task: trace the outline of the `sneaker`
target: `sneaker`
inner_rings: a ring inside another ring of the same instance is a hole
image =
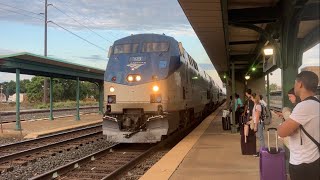
[[[257,153],[252,156],[256,157],[259,157],[259,153]]]

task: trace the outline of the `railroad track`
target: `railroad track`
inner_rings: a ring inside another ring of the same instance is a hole
[[[276,107],[270,106],[270,109],[275,111],[278,112],[282,112],[282,109],[278,107]]]
[[[155,145],[149,144],[123,144],[119,143],[108,148],[92,154],[80,159],[65,165],[41,175],[31,178],[31,179],[35,180],[42,179],[50,179],[54,178],[65,179],[112,179],[117,175],[123,170],[133,164],[141,158],[147,154],[154,150]]]
[[[36,109],[34,110],[24,110],[20,112],[21,117],[21,121],[25,121],[33,119],[43,119],[48,118],[50,110],[48,109]],[[3,123],[8,123],[12,122],[16,120],[16,111],[7,111],[3,112],[0,112],[0,121]],[[53,112],[55,117],[62,117],[70,115],[74,115],[74,114],[76,110],[75,108],[65,108],[61,109],[54,109]],[[79,113],[81,114],[86,114],[96,112],[98,112],[98,106],[91,106],[87,107],[80,107],[80,110],[83,111]]]
[[[159,143],[155,144],[125,144],[119,143],[105,149],[69,163],[65,165],[52,170],[32,178],[30,179],[35,180],[40,180],[57,178],[58,179],[102,179],[117,179],[123,175],[123,173],[132,168],[138,163],[140,162],[149,155],[163,149],[163,148],[168,146],[172,147],[182,139],[198,125],[202,121],[195,121],[187,127],[187,128],[177,132],[165,139]]]
[[[29,162],[33,162],[37,160],[37,158],[41,158],[49,156],[53,156],[58,153],[62,153],[64,151],[68,151],[75,148],[76,150],[79,146],[103,139],[102,130],[101,124],[93,126],[87,127],[65,132],[60,133],[46,136],[35,139],[23,141],[6,145],[0,146],[0,172],[11,171],[16,166],[21,165],[25,165]]]

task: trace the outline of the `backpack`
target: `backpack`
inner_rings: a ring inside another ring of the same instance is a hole
[[[264,122],[264,124],[269,125],[271,122],[272,116],[268,108],[262,104],[260,104],[261,106],[261,113],[260,120]]]

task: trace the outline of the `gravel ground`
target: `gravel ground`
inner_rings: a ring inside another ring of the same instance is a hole
[[[4,179],[17,180],[22,180],[30,178],[46,172],[53,169],[66,164],[71,161],[81,158],[98,151],[106,148],[113,144],[112,142],[108,142],[106,139],[102,139],[104,140],[96,141],[94,143],[83,145],[85,146],[81,146],[76,150],[74,149],[70,151],[63,152],[54,156],[47,157],[45,158],[41,158],[37,159],[37,161],[33,163],[28,163],[28,165],[24,166],[19,166],[15,167],[13,171],[0,174],[0,180]]]
[[[21,120],[26,120],[37,119],[48,118],[50,113],[48,112],[44,112],[40,113],[26,114],[21,114],[20,117]],[[69,115],[73,115],[76,114],[76,110],[67,110],[65,111],[59,111],[53,112],[54,117],[61,116]],[[16,116],[14,115],[11,115],[7,116],[1,116],[2,120],[2,122],[12,122],[16,120]],[[98,108],[91,108],[89,109],[80,109],[80,114],[85,113],[96,113],[98,112]]]
[[[170,150],[161,150],[154,153],[146,158],[141,162],[137,164],[134,168],[125,173],[127,175],[125,175],[119,178],[122,180],[136,180],[138,179],[147,171],[157,162]]]
[[[7,144],[18,142],[24,140],[23,137],[0,137],[0,146]]]

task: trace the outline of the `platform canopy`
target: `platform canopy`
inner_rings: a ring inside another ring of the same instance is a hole
[[[36,75],[50,77],[58,78],[77,79],[78,76],[82,80],[94,82],[102,82],[104,79],[104,74],[105,70],[90,67],[74,63],[71,63],[61,59],[52,58],[25,52],[14,54],[0,56],[0,71],[3,72],[15,73],[16,69],[20,69],[21,74]]]
[[[230,74],[231,63],[235,63],[236,79],[242,78],[253,66],[257,68],[256,75],[263,75],[262,67],[263,57],[262,50],[266,45],[270,44],[270,40],[266,36],[271,37],[278,45],[281,52],[290,50],[290,37],[284,37],[288,34],[294,34],[293,37],[296,37],[298,46],[304,51],[313,46],[319,42],[319,14],[320,0],[252,0],[178,0],[184,12],[206,51],[221,78],[223,74]],[[286,49],[281,45],[282,41],[286,41]],[[297,20],[297,30],[294,30],[295,24],[295,20]]]

